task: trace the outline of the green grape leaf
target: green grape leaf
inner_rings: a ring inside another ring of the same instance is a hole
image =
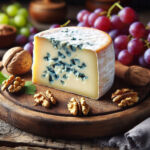
[[[33,81],[26,81],[25,84],[25,94],[34,95],[36,91],[36,86],[31,82]]]
[[[4,73],[0,72],[0,85],[2,85],[2,82],[7,79],[8,79],[8,76],[3,74]]]

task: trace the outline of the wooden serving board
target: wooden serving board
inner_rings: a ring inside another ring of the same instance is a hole
[[[57,101],[57,105],[53,106],[48,109],[41,106],[34,106],[34,100],[32,95],[28,95],[22,94],[16,95],[10,94],[7,92],[0,92],[0,118],[11,124],[16,127],[29,132],[39,135],[44,136],[48,136],[56,138],[88,138],[104,136],[109,136],[117,134],[126,131],[150,115],[150,96],[149,98],[150,85],[143,87],[131,87],[122,80],[116,77],[113,86],[106,95],[105,95],[98,100],[94,100],[87,98],[86,99],[91,109],[89,115],[85,117],[76,117],[71,115],[67,109],[67,104],[71,97],[79,98],[81,96],[61,91],[49,87],[54,96]],[[125,88],[126,86],[135,90],[139,93],[140,98],[140,102],[134,106],[127,109],[122,109],[112,102],[110,98],[111,97],[111,93],[115,91],[116,89]],[[49,88],[48,87],[37,85],[37,92],[44,91]],[[25,80],[31,80],[31,73],[24,76]]]

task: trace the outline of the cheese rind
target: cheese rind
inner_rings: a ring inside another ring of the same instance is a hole
[[[114,52],[111,41],[110,37],[105,33],[101,31],[94,29],[88,28],[66,27],[68,28],[61,28],[50,30],[45,31],[38,34],[34,37],[34,55],[32,71],[32,81],[35,83],[55,88],[61,90],[77,94],[95,99],[97,99],[109,90],[113,83],[114,75]],[[90,41],[89,39],[84,37],[89,37]],[[103,42],[101,40],[104,38]],[[78,35],[80,32],[80,36]]]
[[[114,79],[115,71],[114,63],[115,65],[115,55],[113,50],[113,46],[111,43],[111,45],[107,47],[108,48],[104,50],[99,52],[98,54],[97,52],[98,61],[98,65],[99,73],[98,77],[99,75],[99,97],[103,96],[111,87],[113,83]],[[102,68],[104,69],[101,69]]]

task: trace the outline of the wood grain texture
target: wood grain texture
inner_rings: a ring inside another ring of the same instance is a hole
[[[150,115],[150,100],[149,98],[140,104],[135,107],[119,112],[106,115],[101,115],[90,117],[73,117],[59,116],[42,113],[27,109],[17,105],[1,96],[0,97],[0,109],[1,119],[2,119],[19,128],[26,131],[36,134],[44,136],[48,136],[56,138],[74,138],[78,139],[83,138],[89,138],[101,136],[108,136],[120,133],[125,131],[141,121]]]
[[[99,143],[103,139],[99,139],[83,140],[75,140],[69,139],[71,140],[57,139],[52,139],[38,136],[32,135],[34,134],[27,133],[16,128],[8,124],[1,120],[0,121],[0,150],[47,150],[45,149],[52,150],[63,150],[61,149],[70,150],[119,150],[118,148],[104,147],[102,148]]]
[[[80,96],[73,94],[57,90],[50,88],[50,89],[54,95],[58,102],[56,106],[49,109],[44,108],[40,106],[34,106],[33,96],[24,94],[16,95],[8,94],[10,93],[1,91],[0,98],[0,118],[20,129],[39,135],[44,136],[48,136],[56,138],[77,138],[75,139],[84,138],[90,138],[102,136],[109,136],[117,134],[125,131],[132,127],[136,124],[143,120],[150,115],[150,98],[144,99],[148,95],[150,88],[148,84],[148,86],[135,88],[136,87],[129,87],[132,88],[139,93],[140,99],[140,103],[139,103],[133,107],[129,108],[125,110],[120,108],[116,105],[111,102],[110,97],[112,92],[119,88],[128,87],[130,86],[121,80],[116,78],[113,86],[111,90],[104,96],[98,101],[86,98],[88,104],[90,105],[91,109],[89,116],[83,117],[75,117],[70,115],[67,109],[68,100],[72,97],[80,98]],[[47,87],[37,85],[37,92],[44,91],[49,88]],[[23,77],[27,80],[31,80],[31,74],[29,74]]]
[[[72,148],[66,149],[68,148],[62,148],[62,149],[60,148],[61,149],[53,148],[42,148],[36,147],[24,146],[10,147],[2,146],[4,147],[0,147],[0,150],[64,150],[64,149],[67,150],[120,150],[117,148],[106,148],[108,147],[104,148],[97,148],[93,147],[89,148],[84,148],[83,146],[83,149],[76,149]]]

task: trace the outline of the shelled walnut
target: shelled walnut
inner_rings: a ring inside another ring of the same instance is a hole
[[[138,93],[128,88],[122,88],[124,89],[119,89],[114,92],[111,97],[113,102],[117,103],[119,107],[125,107],[130,106],[138,102],[139,100]]]
[[[78,104],[75,98],[71,98],[71,99],[67,105],[69,112],[75,116],[78,114]]]
[[[81,107],[83,115],[87,115],[88,114],[90,109],[86,102],[84,98],[82,97],[80,100]]]
[[[34,96],[35,105],[41,105],[46,108],[49,108],[51,104],[56,104],[56,100],[52,94],[50,90],[46,90],[45,94],[44,92],[41,92],[34,95]]]
[[[74,97],[72,98],[71,99],[67,105],[68,109],[71,114],[75,116],[78,115],[88,115],[90,108],[83,97],[79,100],[79,103]]]
[[[16,77],[13,75],[11,75],[7,80],[3,81],[1,88],[2,92],[3,91],[7,89],[10,93],[16,93],[20,91],[24,86],[25,84],[25,80],[20,78],[21,77]]]

